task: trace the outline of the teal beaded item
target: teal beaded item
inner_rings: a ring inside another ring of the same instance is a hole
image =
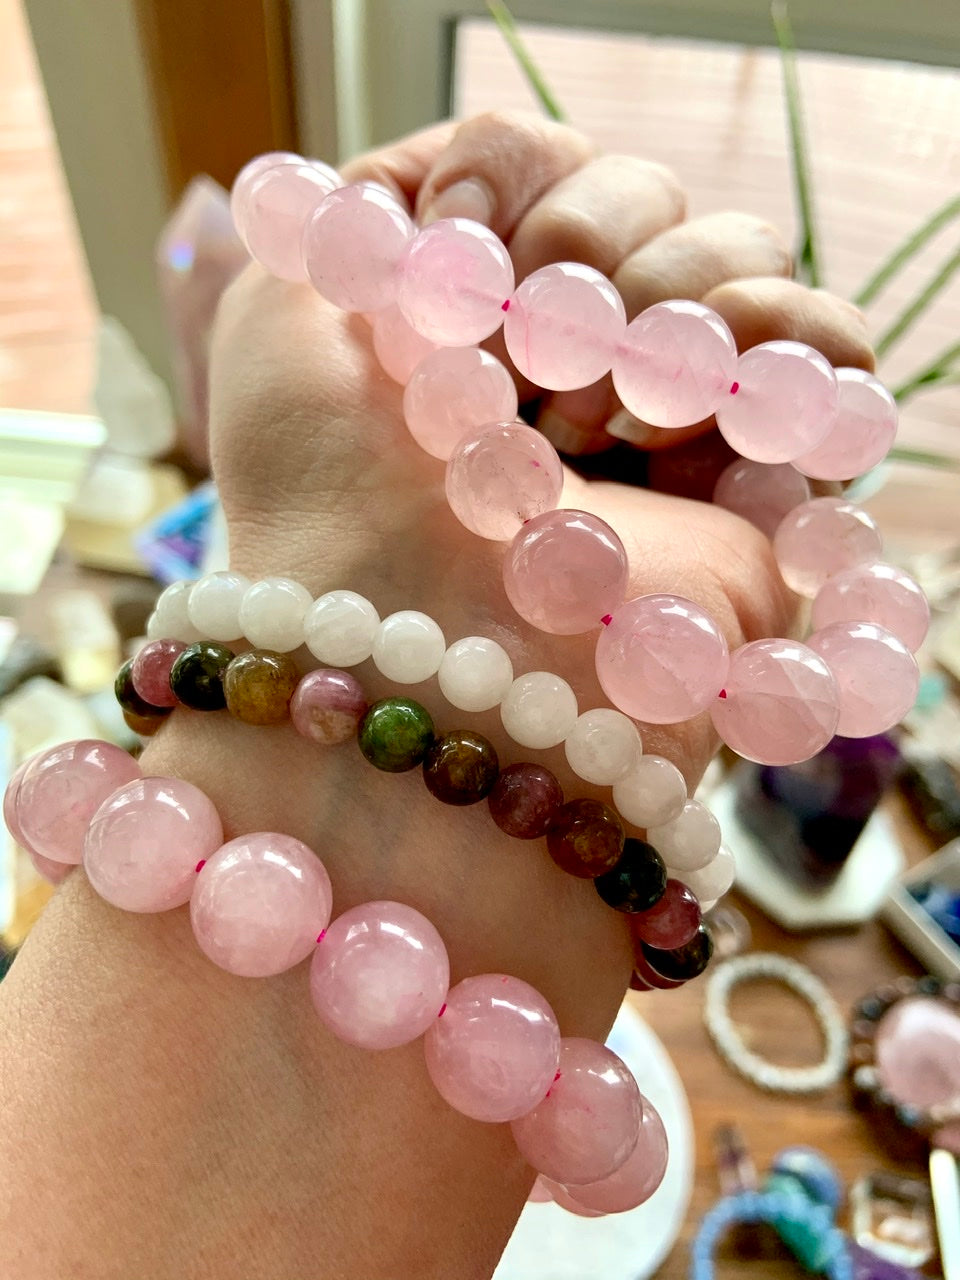
[[[422,705],[411,699],[400,697],[388,697],[372,704],[361,721],[358,734],[358,745],[365,758],[378,769],[388,772],[404,772],[412,769],[422,762],[434,739],[434,726],[431,716]]]

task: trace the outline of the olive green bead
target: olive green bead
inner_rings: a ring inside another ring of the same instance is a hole
[[[246,723],[258,726],[283,724],[289,717],[289,704],[299,681],[299,670],[290,655],[266,650],[252,650],[236,657],[227,666],[223,680],[227,709],[236,718]]]
[[[361,721],[358,734],[360,750],[369,762],[379,769],[389,772],[405,772],[421,763],[434,738],[433,721],[426,709],[414,700],[401,697],[390,697],[372,704]]]
[[[228,665],[235,656],[233,651],[222,645],[204,641],[186,647],[171,667],[170,680],[171,690],[181,704],[198,711],[216,711],[224,709],[226,703],[223,685],[223,675]]]

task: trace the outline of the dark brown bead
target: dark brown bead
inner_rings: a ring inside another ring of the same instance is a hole
[[[662,899],[667,883],[667,872],[662,859],[653,846],[641,840],[630,838],[625,841],[621,857],[613,869],[597,877],[594,882],[598,894],[609,906],[626,913],[645,913]]]
[[[681,947],[670,949],[658,949],[644,942],[640,942],[640,952],[655,972],[670,980],[679,981],[687,981],[698,976],[707,968],[713,952],[713,942],[707,929],[702,923],[692,939]]]
[[[128,728],[141,737],[153,737],[166,721],[166,714],[162,713],[155,715],[143,716],[123,708],[123,718]]]
[[[289,718],[289,704],[299,681],[299,670],[290,655],[264,650],[253,650],[237,656],[229,663],[224,674],[224,690],[227,708],[234,717],[246,723],[260,726],[281,724]]]
[[[224,709],[226,703],[223,685],[224,672],[235,655],[233,651],[220,644],[204,641],[186,647],[171,667],[170,687],[179,702],[192,709],[203,711],[215,711]]]
[[[426,786],[435,797],[445,803],[460,806],[477,803],[489,794],[497,779],[499,769],[497,753],[491,743],[481,735],[462,730],[456,730],[440,735],[429,747],[423,761],[423,772]]]
[[[489,808],[494,821],[506,833],[518,839],[530,839],[544,836],[553,817],[563,802],[563,793],[559,782],[550,770],[534,763],[516,763],[502,770],[488,797]]]
[[[548,851],[558,866],[568,873],[580,878],[592,879],[612,869],[620,859],[624,844],[624,829],[616,813],[598,800],[584,798],[566,802],[556,812],[547,831]]]

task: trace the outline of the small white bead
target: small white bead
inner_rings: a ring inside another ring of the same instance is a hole
[[[478,712],[490,709],[500,704],[512,684],[514,677],[512,662],[504,649],[494,640],[478,636],[468,636],[455,642],[447,648],[439,667],[438,678],[441,691],[451,705],[465,711]]]
[[[204,637],[217,641],[235,641],[244,634],[239,619],[240,605],[244,594],[251,585],[251,581],[243,575],[227,571],[208,574],[195,583],[189,598],[188,611],[190,621]]]
[[[307,611],[304,621],[304,632],[307,645],[313,655],[321,662],[333,667],[350,667],[358,664],[370,657],[380,621],[378,612],[369,600],[350,590],[334,590],[321,595]]]
[[[713,903],[729,890],[735,879],[735,865],[733,855],[725,846],[721,846],[716,855],[700,869],[680,872],[678,877],[687,885],[700,901],[702,911],[706,902]]]
[[[285,653],[299,648],[304,642],[304,616],[313,599],[307,589],[293,580],[281,577],[271,577],[255,583],[246,590],[241,600],[239,619],[245,637],[255,647]]]
[[[698,801],[688,801],[679,815],[667,824],[647,828],[648,841],[656,848],[667,865],[682,873],[701,869],[716,856],[720,848],[721,834],[719,823],[710,810]]]
[[[437,623],[427,615],[413,610],[403,610],[390,615],[380,623],[374,640],[372,654],[374,662],[380,672],[388,678],[402,684],[416,684],[427,679],[436,673],[443,658],[446,647],[444,635]]]
[[[193,583],[186,581],[178,581],[167,587],[158,598],[154,611],[158,638],[170,638],[179,640],[185,643],[192,643],[203,637],[190,621],[188,613],[189,600]]]
[[[578,708],[576,696],[567,682],[551,672],[529,672],[515,680],[501,703],[501,718],[506,731],[517,744],[532,749],[546,749],[557,745],[568,736],[577,720]]]
[[[679,816],[687,800],[686,783],[678,768],[665,758],[652,755],[641,757],[622,779],[614,784],[613,799],[615,806],[626,821],[642,829],[661,825]]]
[[[594,708],[580,715],[565,742],[565,752],[568,763],[575,773],[584,780],[597,785],[610,786],[625,776],[640,759],[642,747],[639,731],[634,721],[621,712],[610,708]]]
[[[164,638],[160,629],[160,617],[155,609],[149,617],[146,624],[145,631],[146,638],[150,641]]]

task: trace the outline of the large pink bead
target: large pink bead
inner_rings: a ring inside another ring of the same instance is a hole
[[[290,716],[293,726],[300,735],[323,746],[338,745],[356,738],[360,722],[368,707],[364,690],[357,680],[347,672],[333,669],[316,669],[306,674],[299,682],[290,703]]]
[[[488,352],[472,347],[468,348],[442,348],[427,355],[416,368],[406,386],[403,399],[404,418],[412,436],[422,448],[433,456],[446,461],[463,438],[484,426],[516,419],[519,402],[514,382],[504,365]]]
[[[407,249],[399,278],[398,302],[403,314],[415,330],[434,343],[457,347],[478,343],[498,329],[503,319],[503,305],[514,289],[514,272],[510,256],[500,239],[482,224],[463,218],[438,220],[420,230]]]
[[[374,352],[385,373],[395,381],[405,386],[422,359],[437,348],[436,344],[425,338],[411,327],[395,302],[380,310],[373,316],[372,333]]]
[[[737,349],[731,332],[719,315],[696,301],[674,300],[653,305],[638,315],[628,326],[612,363],[613,384],[625,407],[639,420],[662,428],[677,428],[694,424],[708,418],[733,384],[737,363]]]
[[[308,163],[294,152],[274,151],[254,157],[241,169],[234,180],[230,194],[230,208],[235,228],[242,241],[246,244],[246,237],[243,221],[246,205],[251,189],[258,179],[269,169],[281,163]]]
[[[623,1165],[636,1145],[642,1114],[641,1096],[632,1073],[615,1053],[595,1041],[579,1038],[564,1038],[561,1042],[558,1075],[548,1094],[532,1111],[512,1122],[512,1131],[521,1155],[538,1171],[567,1186],[588,1184],[607,1177]]]
[[[624,546],[615,531],[601,519],[583,511],[562,509],[546,512],[526,522],[516,535],[503,561],[503,580],[507,595],[518,614],[537,628],[552,634],[577,634],[600,626],[602,619],[621,604],[627,587],[629,568]]]
[[[377,901],[365,903],[342,914],[330,925],[312,960],[310,976],[311,995],[318,1015],[327,1027],[343,1041],[368,1049],[386,1049],[412,1041],[424,1033],[439,1014],[449,988],[449,963],[445,946],[437,930],[427,918],[409,906],[395,902]]]
[[[211,960],[225,970],[241,976],[267,977],[290,969],[310,955],[330,920],[333,893],[325,867],[309,847],[289,835],[274,833],[253,833],[228,841],[209,857],[197,876],[190,901],[191,922],[198,945]]]
[[[647,723],[675,723],[691,718],[709,707],[725,683],[729,658],[726,641],[711,617],[695,603],[680,596],[653,594],[635,598],[618,608],[598,638],[595,660],[598,678],[605,693],[622,712]]]
[[[21,828],[18,813],[18,800],[20,788],[23,778],[31,762],[28,760],[19,765],[10,778],[4,792],[2,808],[4,822],[7,829],[14,842],[30,853],[30,846]]]
[[[837,732],[845,737],[867,737],[887,731],[898,723],[914,704],[919,686],[919,670],[913,654],[897,637],[882,627],[868,622],[836,622],[810,636],[807,643],[829,666],[839,686],[840,710]]]
[[[836,370],[839,392],[839,405],[837,417],[828,435],[817,447],[794,460],[794,465],[806,475],[822,480],[847,480],[860,475],[880,463],[887,455],[896,435],[898,419],[897,405],[890,393],[876,377],[860,369],[842,368]]]
[[[311,215],[324,198],[339,184],[340,179],[324,166],[290,162],[270,167],[254,182],[242,206],[241,222],[250,254],[269,272],[288,281],[302,282],[307,279],[301,248],[304,230]]]
[[[556,263],[538,270],[525,279],[510,300],[503,325],[506,348],[516,368],[536,385],[549,390],[569,390],[589,386],[609,371],[626,327],[625,309],[619,294],[608,279],[592,268],[578,263]]]
[[[543,434],[517,421],[485,427],[461,440],[448,460],[445,479],[446,496],[454,515],[472,532],[488,539],[503,541],[512,539],[525,522],[557,507],[563,488],[563,470],[559,455]]]
[[[896,566],[879,562],[850,568],[829,578],[816,595],[812,608],[812,625],[817,631],[835,622],[872,622],[884,627],[895,635],[914,653],[918,650],[926,636],[930,619],[930,608],[924,593],[916,581]]]
[[[622,1166],[606,1178],[594,1183],[565,1189],[573,1202],[586,1209],[604,1213],[616,1213],[630,1210],[646,1202],[660,1186],[667,1168],[669,1152],[668,1140],[660,1115],[649,1101],[641,1094],[642,1116],[636,1146]]]
[[[758,345],[740,356],[731,390],[715,409],[717,424],[728,443],[745,458],[768,463],[789,462],[814,448],[826,437],[836,417],[839,398],[836,376],[828,361],[811,347],[792,341],[779,340]]]
[[[20,784],[15,803],[16,819],[27,847],[43,857],[59,862],[78,864],[82,861],[84,836],[95,812],[110,794],[140,774],[139,766],[128,753],[108,743],[94,740],[80,740],[52,748],[30,762]]]
[[[524,1115],[544,1098],[556,1075],[560,1050],[560,1032],[554,1012],[541,994],[520,979],[502,974],[485,974],[466,979],[449,990],[443,1014],[432,1023],[424,1039],[427,1070],[439,1093],[450,1105],[473,1119],[490,1122],[504,1122]]]
[[[350,312],[371,312],[387,306],[396,299],[399,264],[415,231],[412,220],[396,200],[380,187],[371,183],[357,183],[335,189],[315,208],[303,232],[302,251],[307,275],[318,292],[337,307]]]
[[[221,820],[211,800],[193,784],[177,778],[146,777],[134,780],[115,792],[99,807],[87,831],[83,853],[84,869],[93,888],[102,898],[119,908],[137,913],[161,912],[187,903],[193,890],[197,865],[221,845],[223,838]]]
[[[790,463],[766,464],[740,458],[731,463],[719,476],[713,494],[713,503],[734,513],[753,524],[771,539],[784,516],[795,507],[808,500],[811,492],[809,482]]]
[[[773,552],[784,581],[800,595],[814,597],[830,577],[852,567],[878,560],[882,552],[882,537],[876,524],[866,510],[840,497],[819,497],[802,504],[787,514],[778,526],[773,539]]]
[[[782,765],[803,762],[824,748],[836,732],[839,715],[839,690],[835,678],[824,660],[807,646],[792,640],[771,637],[745,645],[732,652],[724,690],[712,705],[711,714],[715,728],[724,742],[743,757],[763,764]]]
[[[182,641],[167,638],[149,642],[141,648],[134,659],[131,669],[131,678],[135,690],[145,702],[154,707],[174,707],[179,703],[170,686],[170,674],[173,664],[187,646]]]

